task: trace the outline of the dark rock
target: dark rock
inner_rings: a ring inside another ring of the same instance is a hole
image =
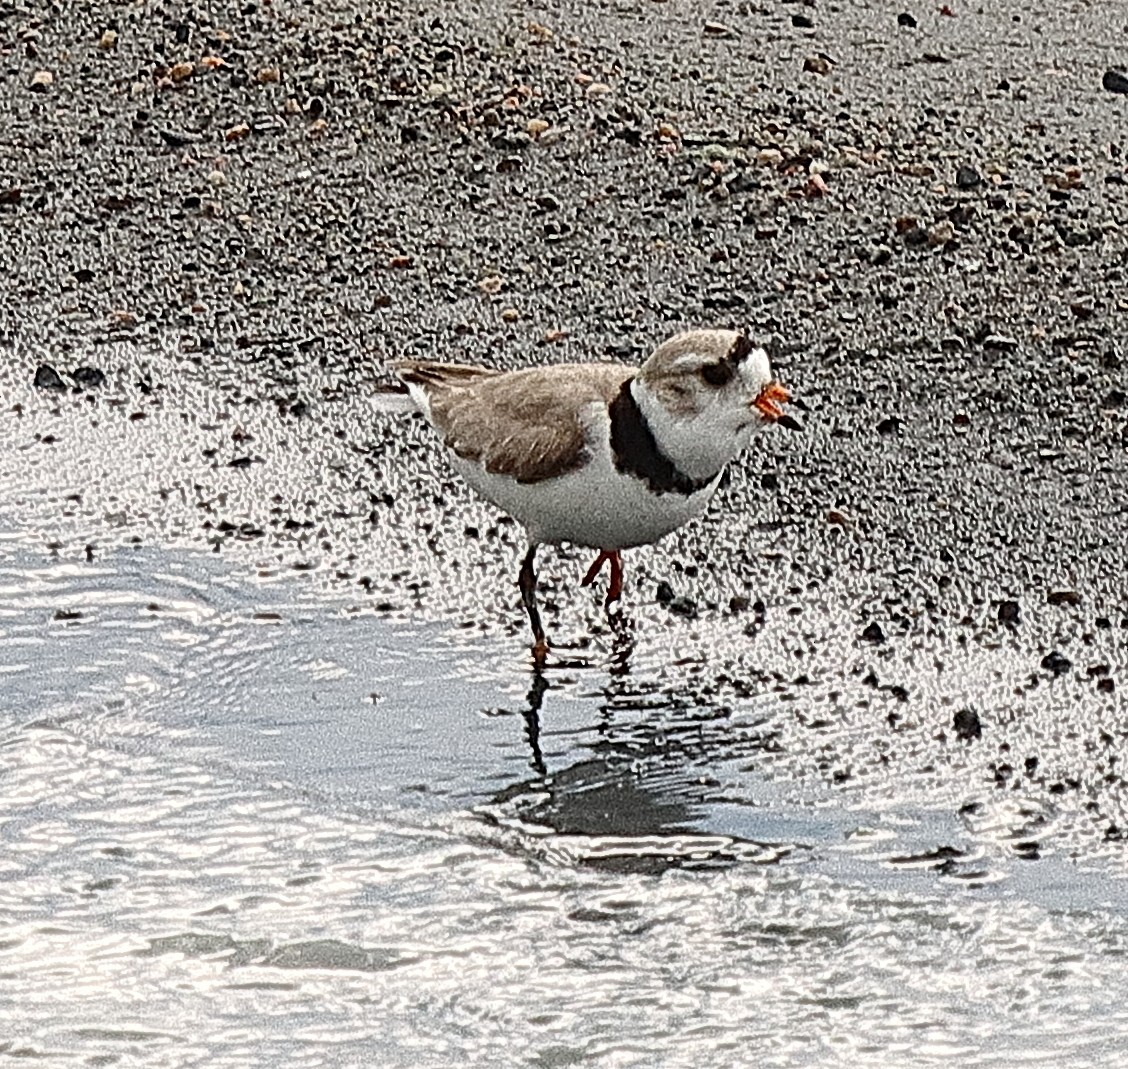
[[[959,738],[969,741],[980,738],[982,734],[982,725],[980,717],[974,709],[965,708],[956,712],[953,718],[953,727]]]
[[[1057,651],[1052,651],[1044,657],[1041,662],[1041,668],[1049,671],[1056,677],[1064,674],[1072,669],[1072,661]]]
[[[885,436],[891,435],[897,433],[904,422],[898,417],[887,417],[878,423],[876,429],[879,434]]]
[[[56,370],[48,364],[42,364],[37,367],[34,379],[34,386],[39,389],[52,390],[66,390],[66,384]]]
[[[675,598],[666,606],[669,612],[687,618],[693,618],[697,616],[697,603],[692,599],[685,596],[680,596]]]
[[[655,596],[658,603],[662,605],[668,605],[674,600],[675,596],[674,592],[669,583],[663,580],[658,583]]]
[[[1082,597],[1078,592],[1070,590],[1058,590],[1050,593],[1047,598],[1049,604],[1057,606],[1065,605],[1076,606],[1080,605],[1082,601]]]
[[[94,270],[87,268],[79,268],[73,272],[75,279],[81,284],[87,284],[93,281],[96,276]]]
[[[991,333],[984,337],[981,344],[986,349],[994,350],[1009,353],[1017,351],[1019,344],[1018,340],[1009,336]]]
[[[998,607],[998,621],[1003,624],[1013,627],[1018,625],[1020,621],[1020,607],[1018,602],[1013,600],[1001,601]]]
[[[181,147],[202,141],[202,136],[199,134],[171,128],[160,128],[158,131],[159,136],[169,145],[173,147]]]
[[[983,184],[983,180],[979,172],[973,167],[967,165],[963,165],[958,168],[956,173],[955,180],[957,187],[962,190],[968,190],[975,189]]]
[[[73,371],[72,376],[77,385],[87,388],[96,388],[102,385],[105,380],[105,375],[100,369],[84,365],[77,368]]]
[[[929,242],[928,232],[925,228],[918,226],[913,226],[905,231],[903,235],[903,240],[907,246],[917,248],[927,246]]]
[[[885,636],[883,631],[879,624],[871,621],[861,633],[861,638],[865,641],[876,644],[881,643],[885,641]]]
[[[794,14],[791,18],[792,24],[794,28],[811,29],[814,27],[814,21],[808,16],[804,14]]]
[[[1102,85],[1105,90],[1113,93],[1124,94],[1128,94],[1128,77],[1122,72],[1110,69],[1105,72],[1102,79]]]
[[[916,19],[911,13],[903,12],[897,15],[897,22],[899,26],[907,28],[916,28],[918,24]]]
[[[751,601],[747,596],[737,595],[730,598],[729,605],[729,610],[733,615],[738,614],[748,610],[751,606]]]

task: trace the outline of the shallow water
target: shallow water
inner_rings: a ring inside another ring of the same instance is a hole
[[[714,705],[663,679],[660,657],[621,631],[536,680],[514,642],[386,617],[296,579],[264,583],[207,554],[122,550],[92,562],[51,559],[9,540],[0,551],[0,667],[4,673],[0,981],[6,990],[4,1051],[59,1065],[717,1065],[1104,1065],[1128,1044],[1128,898],[1119,872],[1103,861],[991,853],[990,833],[942,812],[891,801],[883,804],[758,772],[780,705],[767,693]]]

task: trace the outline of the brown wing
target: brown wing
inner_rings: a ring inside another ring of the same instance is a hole
[[[608,404],[636,369],[620,364],[568,364],[503,373],[462,365],[447,365],[429,362],[403,362],[396,369],[403,381],[421,388],[429,400],[432,422],[455,455],[480,462],[489,473],[508,475],[523,483],[539,482],[578,468],[588,457],[588,444],[582,416],[585,407],[594,402]]]

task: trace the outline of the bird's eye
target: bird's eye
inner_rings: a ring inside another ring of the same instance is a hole
[[[725,361],[707,364],[700,369],[700,374],[705,383],[715,387],[720,387],[725,385],[732,379],[734,372],[732,365]]]

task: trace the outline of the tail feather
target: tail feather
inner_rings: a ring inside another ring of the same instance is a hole
[[[401,381],[409,385],[424,387],[455,387],[469,384],[484,377],[493,377],[499,373],[490,369],[475,366],[428,361],[414,361],[409,360],[397,362],[392,366]]]
[[[369,400],[371,405],[377,412],[391,414],[399,414],[415,412],[419,410],[419,406],[405,384],[399,383],[377,385]]]

